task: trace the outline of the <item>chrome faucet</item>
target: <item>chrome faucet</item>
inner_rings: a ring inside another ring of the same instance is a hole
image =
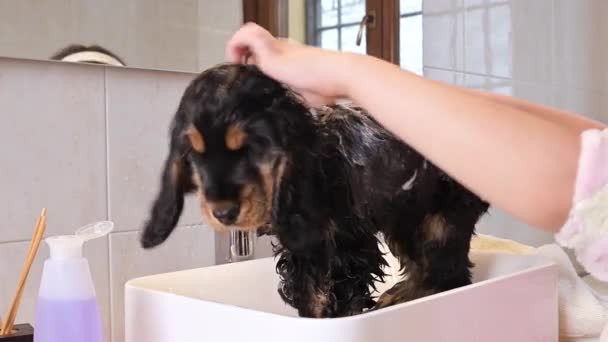
[[[255,231],[242,231],[235,229],[231,229],[230,232],[229,248],[229,252],[228,261],[232,263],[241,261],[250,260],[254,258],[255,246],[255,240],[257,239],[257,235]]]

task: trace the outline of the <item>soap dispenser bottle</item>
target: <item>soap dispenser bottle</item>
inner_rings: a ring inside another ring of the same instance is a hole
[[[50,257],[45,262],[40,286],[35,321],[34,342],[102,342],[103,338],[98,304],[88,262],[83,256],[82,251],[84,242],[107,235],[113,228],[113,222],[104,221],[82,227],[73,235],[58,236],[50,237],[45,240],[50,248]]]

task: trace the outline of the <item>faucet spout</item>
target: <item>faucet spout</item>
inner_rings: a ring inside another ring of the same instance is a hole
[[[237,262],[241,261],[250,260],[254,258],[255,247],[256,233],[255,231],[242,231],[235,229],[231,229],[230,232],[229,258],[229,262]]]

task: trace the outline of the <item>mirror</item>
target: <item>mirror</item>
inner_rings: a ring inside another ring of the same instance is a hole
[[[74,62],[100,63],[138,68],[198,72],[224,60],[224,43],[243,22],[242,0],[44,0],[0,0],[0,57],[6,57],[43,60],[52,59]]]

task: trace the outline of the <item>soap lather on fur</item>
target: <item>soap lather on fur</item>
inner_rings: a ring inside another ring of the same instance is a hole
[[[169,155],[166,160],[159,191],[141,239],[145,249],[164,243],[175,227],[183,209],[184,197],[191,192],[198,195],[202,212],[210,226],[221,231],[230,226],[276,236],[277,271],[281,279],[278,291],[284,301],[296,308],[302,317],[337,317],[358,314],[368,309],[384,307],[469,284],[471,280],[469,246],[476,222],[487,210],[488,204],[459,184],[377,123],[363,109],[340,105],[311,110],[291,91],[250,65],[221,65],[202,72],[186,89],[171,126]],[[371,293],[375,280],[383,281],[386,263],[377,243],[381,233],[391,251],[399,260],[407,277],[376,300]]]

